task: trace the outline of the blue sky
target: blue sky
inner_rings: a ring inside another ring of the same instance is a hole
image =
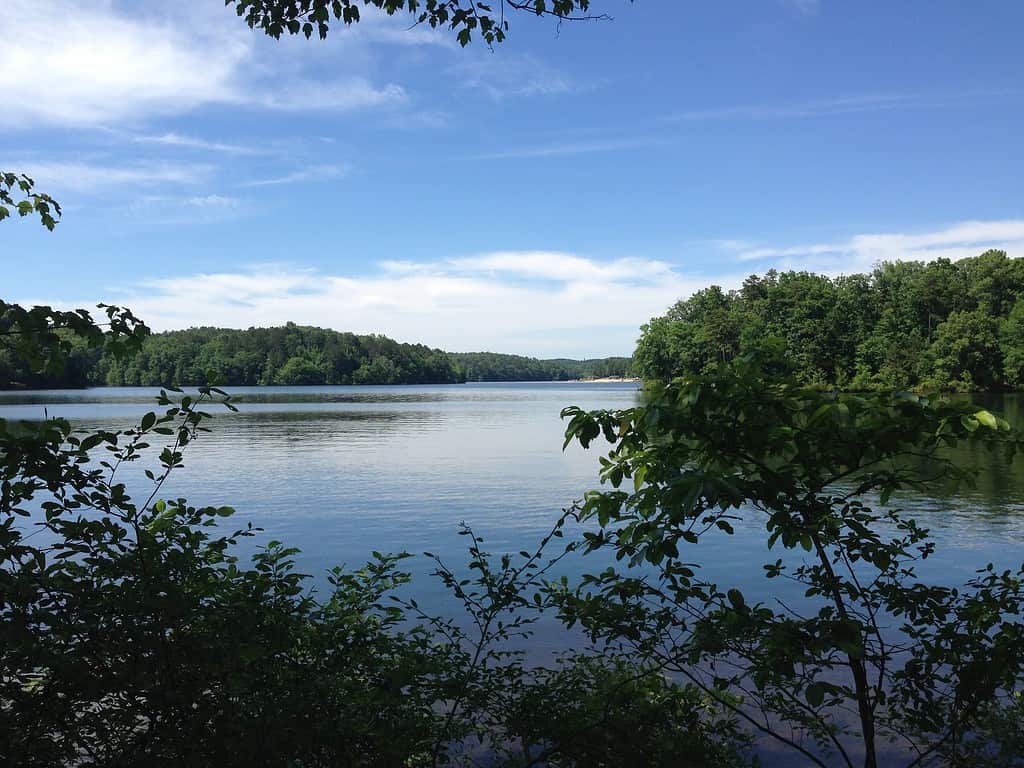
[[[27,222],[4,224],[0,250],[5,299],[80,306],[102,301],[130,305],[157,330],[207,324],[241,327],[296,321],[446,347],[574,357],[630,353],[641,322],[707,283],[737,286],[745,275],[775,267],[840,273],[867,269],[879,259],[962,257],[995,245],[1024,256],[1023,154],[1024,82],[1019,49],[1024,3],[907,2],[594,0],[614,21],[562,25],[514,15],[509,40],[491,51],[478,42],[460,50],[449,35],[368,13],[363,24],[323,41],[274,40],[248,30],[220,0],[5,0],[0,6],[0,167],[28,171],[66,206],[55,234]]]

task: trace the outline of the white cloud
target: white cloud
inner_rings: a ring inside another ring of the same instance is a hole
[[[330,83],[325,83],[302,80],[293,81],[285,88],[258,97],[255,102],[266,108],[283,111],[328,110],[348,111],[358,109],[402,105],[409,99],[401,87],[393,84],[378,88],[365,79],[356,77]]]
[[[1020,91],[992,89],[941,94],[909,93],[882,93],[854,95],[785,103],[754,103],[688,110],[670,115],[665,119],[670,121],[695,122],[718,120],[757,120],[813,118],[847,114],[890,111],[894,110],[963,107],[1012,95],[1019,95]]]
[[[799,268],[832,273],[849,273],[868,270],[878,261],[913,260],[929,261],[939,258],[955,260],[976,255],[989,248],[1005,249],[1011,256],[1024,256],[1024,219],[986,221],[967,221],[937,230],[919,233],[897,233],[861,234],[839,242],[780,247],[757,247],[739,252],[737,259],[744,262],[757,263],[759,267]]]
[[[724,238],[720,239],[713,239],[707,242],[714,247],[726,251],[745,251],[755,248],[754,244],[747,240],[731,238]]]
[[[508,55],[503,51],[496,51],[471,58],[467,55],[453,69],[456,79],[465,87],[481,90],[496,101],[512,96],[558,95],[578,90],[577,84],[566,74],[529,55]]]
[[[23,127],[38,124],[114,126],[169,114],[180,114],[210,103],[289,110],[353,110],[403,103],[405,96],[400,86],[386,84],[379,87],[354,74],[342,80],[314,83],[297,76],[290,66],[269,66],[260,58],[260,51],[284,52],[249,29],[222,3],[204,4],[177,2],[116,6],[107,0],[3,0],[0,4],[0,69],[4,77],[0,127]]]
[[[109,4],[76,0],[6,0],[0,7],[0,69],[4,74],[4,108],[0,114],[0,122],[29,123],[111,124],[145,115],[185,111],[204,103],[233,100],[235,71],[248,55],[249,45],[237,36],[221,36],[216,45],[204,46],[202,38],[179,26],[118,15]]]
[[[352,39],[405,46],[422,46],[426,45],[452,49],[459,48],[458,44],[448,30],[441,28],[432,28],[426,24],[409,24],[411,17],[403,13],[390,15],[372,6],[362,6],[360,10],[360,21],[356,24],[340,29],[341,34]],[[339,26],[335,25],[335,31],[339,31]]]
[[[172,185],[192,185],[200,183],[208,178],[213,170],[211,166],[203,164],[185,164],[150,162],[140,162],[132,164],[108,164],[100,162],[59,162],[35,161],[26,159],[9,162],[4,166],[15,167],[33,178],[38,189],[53,192],[70,191],[83,193],[103,191],[114,187]]]
[[[177,195],[147,193],[134,196],[124,207],[135,218],[144,217],[147,223],[156,225],[180,227],[228,220],[247,215],[249,206],[240,198],[217,194],[193,195]]]
[[[350,173],[349,165],[331,164],[324,164],[302,168],[279,176],[254,180],[242,183],[237,186],[245,188],[282,185],[310,181],[325,181],[343,178]]]
[[[264,150],[258,148],[229,143],[205,140],[197,137],[168,132],[163,134],[136,136],[132,139],[137,143],[150,144],[231,154],[248,155],[263,154]]]
[[[453,351],[489,350],[547,356],[596,356],[631,353],[641,324],[679,298],[701,287],[705,281],[687,278],[663,262],[641,259],[597,260],[559,252],[505,252],[425,263],[389,262],[372,275],[355,277],[267,264],[244,272],[198,274],[153,281],[116,295],[86,297],[91,300],[103,299],[130,306],[156,330],[200,325],[239,327],[275,325],[290,321],[364,333],[384,333],[400,340],[421,342]]]
[[[820,0],[786,0],[786,4],[802,15],[811,16],[817,15],[820,10]]]
[[[129,306],[157,330],[202,325],[237,327],[277,325],[289,321],[363,333],[384,333],[399,340],[425,343],[454,351],[487,350],[546,356],[588,357],[631,353],[641,324],[679,300],[714,282],[728,289],[738,287],[752,268],[762,271],[770,267],[808,269],[833,274],[863,271],[880,259],[927,259],[976,255],[987,247],[1001,247],[1016,255],[1024,255],[1024,218],[995,221],[972,221],[926,232],[863,234],[840,241],[796,246],[747,248],[746,242],[729,238],[718,244],[732,259],[720,259],[715,274],[689,274],[667,261],[631,257],[603,260],[557,251],[502,251],[422,262],[395,259],[380,263],[377,270],[357,276],[278,265],[263,265],[240,271],[184,275],[127,286],[96,296],[46,297],[45,303],[66,306],[86,306],[101,300]],[[231,203],[214,196],[188,198],[195,206],[230,207]]]
[[[612,152],[644,148],[661,145],[665,142],[647,138],[637,138],[633,139],[620,139],[577,141],[559,143],[528,147],[511,148],[506,150],[478,155],[477,159],[513,159],[538,158]]]
[[[494,273],[529,279],[538,279],[558,281],[569,283],[580,281],[603,282],[624,281],[652,282],[672,274],[672,266],[665,262],[644,259],[624,258],[606,262],[600,262],[571,254],[543,251],[509,251],[492,253],[474,257],[451,259],[444,264],[459,271]]]
[[[412,131],[418,131],[424,129],[438,129],[447,126],[451,120],[451,115],[445,111],[428,109],[418,109],[416,110],[403,110],[388,116],[380,121],[380,125],[390,129]]]
[[[241,201],[237,198],[212,194],[203,196],[196,196],[188,198],[183,202],[187,205],[194,207],[210,209],[234,209],[240,207]]]

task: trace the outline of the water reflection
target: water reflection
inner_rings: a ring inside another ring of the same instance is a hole
[[[572,446],[563,453],[560,409],[571,403],[586,408],[626,408],[637,401],[635,384],[476,384],[416,387],[315,387],[241,388],[231,391],[242,407],[239,414],[217,414],[212,431],[188,450],[185,469],[165,487],[168,496],[185,496],[196,503],[229,504],[240,510],[235,522],[252,522],[303,550],[304,569],[319,574],[336,562],[360,563],[369,551],[432,550],[456,562],[463,554],[456,526],[464,520],[486,535],[494,551],[519,551],[542,537],[561,510],[597,483],[597,453]],[[956,462],[980,468],[977,486],[953,496],[907,496],[893,501],[933,530],[941,549],[926,568],[949,578],[969,576],[978,564],[1019,560],[1024,534],[1024,456],[1011,461],[981,449],[962,444],[950,452]],[[153,406],[154,388],[111,388],[90,390],[0,393],[0,417],[11,419],[60,415],[85,428],[125,428]],[[761,520],[752,517],[737,527],[737,534],[701,544],[700,557],[710,577],[759,589],[763,534]],[[1024,428],[1024,398],[1020,394],[979,397],[979,403]],[[130,489],[141,491],[146,484],[140,464],[125,477]],[[578,560],[568,568],[594,570],[598,563]]]

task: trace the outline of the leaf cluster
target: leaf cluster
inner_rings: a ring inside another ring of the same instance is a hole
[[[71,311],[56,310],[48,306],[35,306],[27,308],[0,300],[0,340],[10,347],[21,366],[34,374],[42,374],[58,378],[64,375],[68,358],[80,348],[98,350],[114,359],[120,359],[139,352],[150,330],[129,310],[116,306],[101,304],[97,306],[106,314],[106,323],[97,324],[89,312],[83,309]]]
[[[34,192],[35,181],[27,175],[6,171],[0,171],[0,222],[10,216],[14,210],[22,217],[34,214],[38,215],[42,225],[52,232],[61,217],[61,207],[49,194]]]
[[[309,39],[315,33],[322,39],[326,39],[334,22],[350,25],[361,21],[361,8],[369,7],[390,15],[409,14],[416,24],[426,24],[433,28],[447,28],[454,33],[459,44],[466,47],[471,41],[473,34],[477,34],[489,45],[504,41],[509,29],[506,11],[553,17],[559,21],[608,19],[606,14],[590,13],[591,0],[497,0],[497,6],[477,0],[225,0],[225,5],[234,5],[237,14],[253,29],[258,29],[278,40],[283,34],[302,35]]]

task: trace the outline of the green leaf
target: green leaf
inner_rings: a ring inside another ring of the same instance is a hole
[[[997,419],[993,414],[986,410],[979,410],[972,415],[981,425],[994,429],[998,428]]]
[[[819,707],[823,702],[826,691],[824,686],[821,684],[816,682],[808,685],[805,691],[805,695],[808,703],[813,707]]]

